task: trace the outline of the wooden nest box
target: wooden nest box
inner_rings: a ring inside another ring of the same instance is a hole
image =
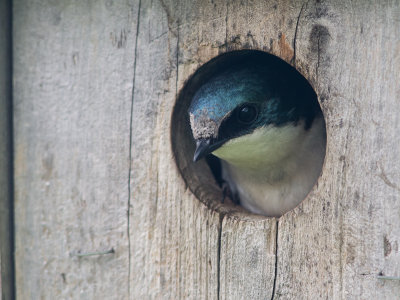
[[[400,281],[386,279],[400,276],[400,3],[395,1],[214,1],[146,0],[75,2],[41,0],[33,1],[13,0],[12,29],[0,22],[0,39],[6,46],[0,51],[0,106],[0,163],[0,212],[1,290],[4,299],[11,299],[15,290],[17,299],[393,299],[400,296]],[[322,173],[315,187],[298,207],[279,218],[266,218],[230,208],[214,200],[219,190],[210,180],[210,173],[194,173],[188,182],[181,174],[189,165],[177,165],[171,144],[174,133],[173,113],[177,98],[187,82],[199,67],[221,54],[245,49],[264,51],[279,57],[298,70],[312,84],[325,117],[327,133],[327,151]],[[3,1],[0,19],[11,22],[10,2]]]

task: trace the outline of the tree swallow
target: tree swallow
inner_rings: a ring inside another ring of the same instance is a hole
[[[233,197],[239,199],[242,206],[251,212],[273,217],[277,217],[294,208],[305,198],[315,183],[321,171],[325,154],[326,136],[324,119],[315,94],[308,82],[294,68],[272,56],[260,61],[248,60],[226,68],[210,78],[194,95],[189,110],[190,123],[193,136],[196,142],[194,162],[211,153],[221,159],[222,178],[228,185]]]

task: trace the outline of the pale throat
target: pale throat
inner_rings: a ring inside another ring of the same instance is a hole
[[[224,160],[235,168],[249,172],[260,172],[260,170],[268,171],[274,169],[284,172],[286,168],[290,167],[297,151],[301,145],[306,133],[303,125],[300,121],[295,127],[292,123],[285,126],[278,127],[271,125],[259,128],[248,134],[232,139],[213,152],[214,155]]]

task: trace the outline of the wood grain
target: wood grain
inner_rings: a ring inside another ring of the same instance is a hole
[[[15,166],[16,274],[18,299],[127,299],[129,295],[129,243],[127,213],[129,162],[129,142],[134,62],[135,58],[136,24],[138,12],[138,1],[29,1],[14,1],[14,62]],[[75,254],[105,251],[115,249],[113,254],[80,257]]]
[[[367,3],[362,1],[345,5],[341,3],[309,2],[303,8],[298,27],[296,57],[299,61],[298,65],[313,85],[320,99],[327,123],[328,144],[324,170],[317,186],[299,208],[281,218],[279,225],[278,253],[278,273],[276,294],[285,299],[302,295],[306,298],[354,299],[396,299],[400,294],[400,284],[377,279],[378,274],[400,276],[400,253],[398,247],[400,233],[399,218],[400,212],[398,183],[400,178],[399,157],[400,150],[398,98],[400,91],[400,7],[398,2]]]
[[[316,1],[139,1],[119,3],[111,1],[90,2],[37,0],[33,2],[19,0],[14,3],[14,66],[16,262],[17,294],[18,298],[141,299],[395,299],[400,293],[400,284],[376,279],[378,274],[400,276],[400,225],[399,109],[397,104],[400,93],[400,6],[396,1],[373,2],[357,1],[351,3]],[[310,81],[318,96],[326,119],[328,140],[326,161],[319,182],[303,203],[278,220],[252,215],[230,205],[221,203],[222,195],[205,163],[192,164],[193,145],[185,118],[192,88],[199,83],[195,73],[203,64],[223,53],[242,49],[262,50],[278,56],[295,67]],[[78,257],[70,254],[111,249],[116,253],[104,256]]]
[[[180,29],[181,16],[185,16],[189,11],[190,5],[179,5],[175,2],[142,1],[139,18],[135,88],[133,96],[132,141],[130,218],[131,256],[131,286],[133,298],[197,299],[216,298],[218,283],[218,239],[220,222],[218,214],[199,202],[185,185],[176,167],[170,143],[171,115],[178,89],[183,85],[179,78],[180,72],[177,68],[180,55],[181,36]]]

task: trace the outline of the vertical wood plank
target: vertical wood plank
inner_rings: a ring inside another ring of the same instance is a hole
[[[307,298],[352,299],[396,299],[400,294],[399,282],[378,279],[377,275],[400,276],[400,254],[398,246],[400,234],[399,217],[400,213],[399,186],[400,170],[399,166],[400,140],[398,133],[400,126],[398,99],[400,94],[400,4],[394,1],[370,2],[341,2],[309,1],[303,8],[299,22],[297,37],[297,56],[303,71],[312,82],[321,101],[327,122],[328,144],[324,171],[316,188],[298,208],[282,217],[279,224],[278,255],[278,272],[276,298],[288,299],[300,296]]]
[[[181,50],[185,44],[181,41],[180,24],[185,22],[185,4],[177,1],[142,1],[140,11],[136,69],[135,76],[135,88],[133,100],[132,137],[130,232],[131,244],[131,299],[145,298],[182,299],[216,299],[218,283],[218,252],[219,216],[199,202],[186,187],[176,167],[170,144],[171,116],[178,90],[184,81],[178,68]]]
[[[0,84],[0,295],[3,300],[14,298],[14,264],[13,257],[12,216],[12,153],[11,155],[12,147],[12,110],[11,106],[12,101],[11,64],[12,56],[11,51],[12,47],[11,30],[11,1],[0,1],[0,46]]]
[[[129,141],[134,55],[138,1],[24,1],[14,1],[14,88],[15,100],[14,113],[15,157],[16,265],[17,299],[128,299],[129,276],[128,221],[127,216],[128,201]],[[108,251],[112,249],[113,253],[104,255],[82,256],[78,254]]]

